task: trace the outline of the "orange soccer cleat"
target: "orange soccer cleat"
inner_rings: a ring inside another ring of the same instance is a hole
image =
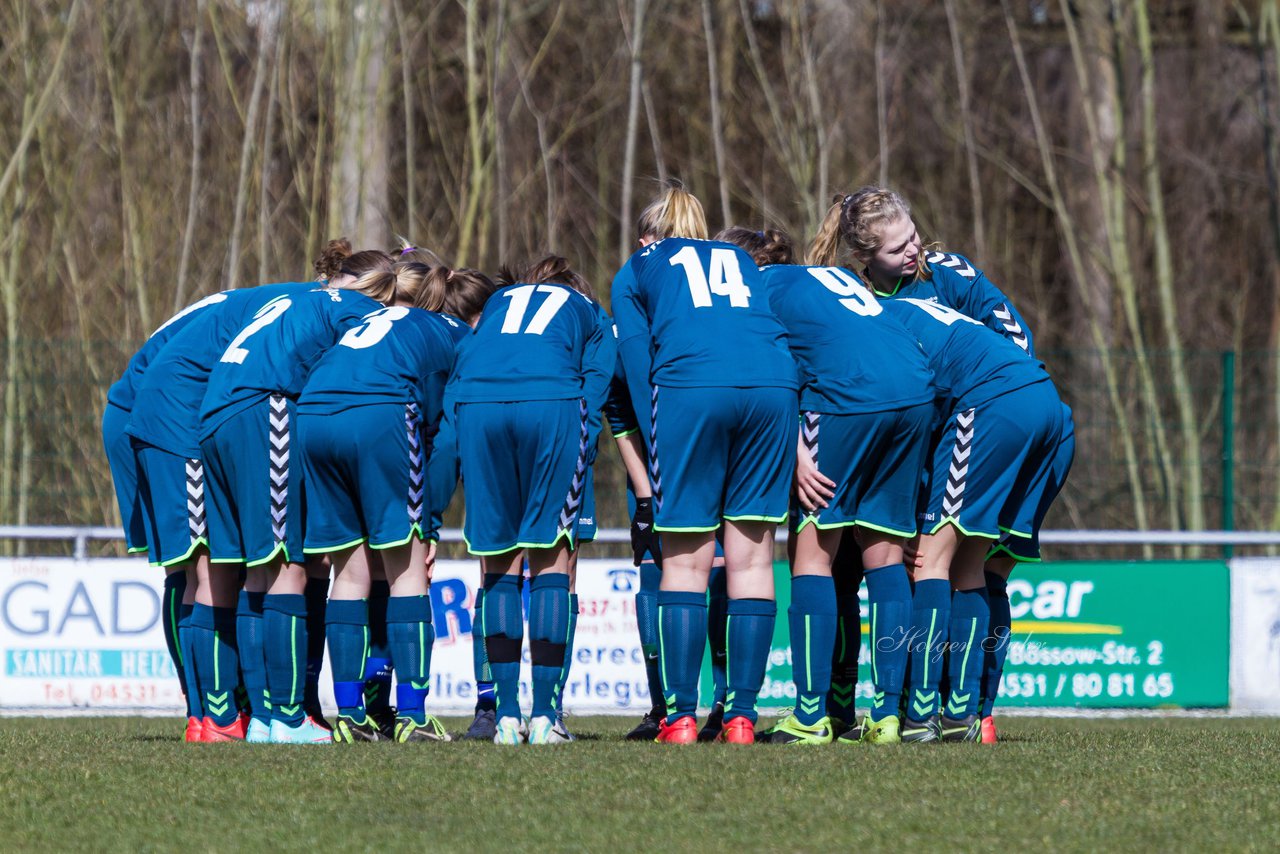
[[[673,744],[687,744],[696,743],[698,732],[697,723],[694,717],[687,715],[668,723],[668,718],[663,718],[659,725],[659,731],[654,741],[658,743]]]
[[[188,743],[197,743],[202,741],[202,721],[200,717],[188,716],[184,736],[184,741]]]
[[[725,721],[722,731],[716,740],[724,743],[744,745],[755,744],[754,723],[744,715],[737,715]]]
[[[233,741],[243,741],[245,737],[245,729],[242,719],[238,716],[229,724],[222,726],[216,724],[212,718],[207,716],[203,719],[200,740],[207,743]]]
[[[981,720],[981,729],[980,740],[982,744],[994,744],[998,742],[997,732],[995,722],[993,716],[987,716]]]

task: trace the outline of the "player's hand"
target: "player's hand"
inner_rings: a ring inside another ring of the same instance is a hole
[[[835,483],[820,472],[808,452],[801,451],[797,456],[797,464],[794,482],[796,494],[802,508],[807,512],[813,512],[828,507],[828,500],[834,496]]]
[[[636,502],[635,512],[632,518],[630,533],[630,542],[633,555],[633,565],[639,567],[647,553],[660,568],[662,559],[660,537],[654,529],[654,511],[652,498],[638,498]]]
[[[428,540],[425,561],[426,580],[429,585],[433,579],[437,550],[437,542],[432,540]]]

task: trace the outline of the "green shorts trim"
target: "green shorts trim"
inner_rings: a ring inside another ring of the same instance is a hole
[[[209,544],[207,538],[202,537],[192,542],[191,546],[183,555],[166,561],[157,562],[153,561],[151,564],[162,567],[166,567],[190,561],[195,551],[203,545],[207,550]]]

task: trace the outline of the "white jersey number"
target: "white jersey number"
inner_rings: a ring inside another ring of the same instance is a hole
[[[959,320],[981,326],[980,322],[954,309],[934,302],[912,298],[904,298],[903,301],[917,306],[936,319],[948,326],[952,325]]]
[[[524,285],[508,291],[503,295],[511,301],[501,329],[503,334],[516,334],[520,333],[542,335],[553,318],[568,300],[572,292],[566,288],[546,285]],[[547,294],[546,298],[523,330],[521,328],[534,291]]]
[[[820,268],[809,268],[809,272],[830,291],[841,297],[839,303],[847,309],[859,315],[870,317],[881,314],[883,309],[871,292],[846,271],[837,268],[824,267]]]
[[[391,329],[394,322],[409,315],[409,309],[405,307],[387,307],[363,316],[362,323],[348,330],[339,341],[339,345],[355,349],[362,349],[370,347],[382,340]]]
[[[241,331],[231,343],[221,358],[221,362],[242,364],[249,353],[248,349],[241,346],[251,336],[276,320],[291,307],[291,299],[282,297],[275,300],[262,307],[255,315],[253,321]]]
[[[700,262],[697,251],[693,246],[686,246],[670,258],[669,264],[684,267],[694,307],[702,308],[713,306],[712,295],[728,297],[732,308],[749,308],[751,291],[744,282],[736,252],[730,249],[714,248],[710,250],[709,271],[704,270]]]
[[[197,302],[188,306],[174,315],[152,333],[152,338],[161,331],[178,320],[202,308],[227,300],[227,292],[219,292],[204,298]]]

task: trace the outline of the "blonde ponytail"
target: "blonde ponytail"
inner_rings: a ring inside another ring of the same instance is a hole
[[[385,305],[390,305],[395,301],[397,278],[395,273],[389,270],[374,270],[358,277],[355,282],[345,289],[357,292],[369,297]]]
[[[828,210],[806,252],[805,263],[814,266],[836,266],[840,251],[841,221],[844,201],[851,197],[846,194],[837,194]]]
[[[709,232],[703,207],[699,200],[685,189],[679,181],[671,179],[660,196],[645,207],[640,216],[637,225],[638,237],[656,240],[668,237],[681,237],[706,240]]]

